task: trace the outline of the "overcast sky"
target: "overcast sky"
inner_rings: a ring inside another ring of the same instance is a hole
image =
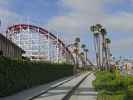
[[[133,57],[133,52],[132,54],[133,48],[133,0],[0,0],[0,17],[2,21],[2,27],[1,25],[2,32],[4,28],[5,30],[5,26],[8,26],[12,24],[19,23],[26,23],[28,18],[33,24],[40,25],[49,31],[62,33],[63,36],[65,40],[69,41],[73,40],[77,36],[81,37],[81,41],[86,44],[90,51],[90,56],[94,59],[93,38],[92,34],[89,30],[89,27],[94,24],[99,23],[106,27],[108,34],[112,41],[111,47],[113,55],[119,57],[119,56],[126,57]]]

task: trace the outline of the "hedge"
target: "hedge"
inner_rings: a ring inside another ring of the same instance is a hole
[[[119,78],[114,74],[116,73],[106,72],[97,72],[96,75],[96,79],[97,80],[93,81],[93,84],[96,90],[100,90],[103,89],[108,91],[112,91],[113,93],[113,91],[126,90],[127,88],[128,82],[126,78],[125,77],[121,77]]]
[[[73,65],[63,64],[53,64],[46,62],[34,62],[19,60],[12,60],[8,58],[2,57],[0,57],[0,97],[8,96],[23,90],[26,89],[43,84],[56,80],[60,78],[66,77],[72,75],[73,73]]]
[[[97,100],[127,100],[127,98],[126,94],[122,91],[118,91],[112,94],[108,93],[109,92],[104,90],[100,92],[97,96]]]
[[[96,75],[96,80],[93,81],[93,84],[96,90],[98,90],[99,94],[98,95],[97,100],[105,100],[107,99],[103,99],[108,97],[109,98],[111,98],[106,100],[133,100],[133,76],[121,76],[120,73],[114,72],[110,73],[112,72],[108,72],[104,71],[106,72],[98,72],[94,75]],[[100,91],[105,91],[103,92]]]

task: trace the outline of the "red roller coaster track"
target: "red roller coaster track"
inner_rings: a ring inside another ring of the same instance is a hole
[[[47,37],[48,40],[48,35],[50,39],[53,40],[57,40],[59,44],[61,44],[66,51],[70,54],[73,60],[74,61],[75,61],[73,56],[71,52],[68,48],[69,47],[65,47],[67,46],[63,43],[63,41],[58,38],[53,34],[50,32],[49,32],[43,28],[33,25],[23,24],[19,24],[11,26],[7,29],[6,34],[10,34],[11,33],[12,34],[19,33],[23,30],[27,30],[27,29],[31,30],[35,32],[37,32],[41,34],[45,34],[43,35]]]

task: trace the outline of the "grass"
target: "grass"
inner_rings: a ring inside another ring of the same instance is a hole
[[[132,76],[128,77],[130,76],[121,76],[119,72],[120,71],[111,72],[103,71],[99,71],[95,73],[96,77],[96,80],[93,81],[93,84],[95,88],[99,93],[97,97],[97,100],[133,100],[133,78]]]

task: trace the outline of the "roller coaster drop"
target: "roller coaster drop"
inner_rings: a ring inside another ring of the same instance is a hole
[[[74,64],[75,62],[73,54],[71,52],[61,39],[58,38],[60,37],[53,35],[55,34],[53,34],[42,28],[37,26],[25,24],[16,24],[18,25],[13,25],[9,27],[8,28],[6,32],[6,34],[7,38],[8,38],[19,45],[20,47],[26,51],[25,49],[27,44],[28,44],[28,43],[24,45],[23,41],[28,41],[24,39],[28,39],[28,34],[27,37],[23,38],[21,37],[20,33],[22,34],[27,34],[31,33],[31,34],[35,33],[39,33],[39,42],[37,41],[33,41],[33,38],[36,36],[32,36],[32,38],[30,40],[33,47],[34,45],[34,43],[37,42],[39,46],[38,45],[38,49],[40,49],[40,43],[42,43],[41,40],[43,39],[47,40],[48,45],[47,46],[47,50],[48,48],[47,52],[46,52],[42,54],[40,54],[40,51],[37,55],[33,55],[32,53],[32,49],[31,52],[30,59],[34,60],[37,59],[35,60],[39,59],[37,60],[43,59],[48,60],[52,60],[50,54],[53,52],[56,52],[56,59],[53,59],[54,63],[55,61],[57,62],[61,61],[61,60],[71,64]],[[55,49],[54,51],[52,49],[50,52],[50,45],[54,45],[52,46],[56,48]],[[46,44],[46,41],[43,41],[43,44]],[[19,35],[19,39],[15,38]],[[24,31],[29,30],[26,32]],[[20,41],[15,41],[18,40]],[[25,36],[27,35],[23,35]]]

